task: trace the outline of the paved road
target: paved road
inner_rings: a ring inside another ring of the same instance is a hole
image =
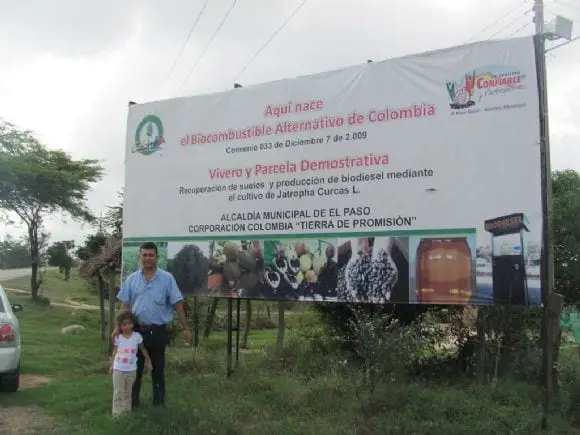
[[[0,281],[3,281],[21,277],[30,276],[31,272],[31,268],[28,268],[24,269],[7,269],[9,270],[0,269]]]
[[[81,303],[75,301],[67,300],[62,301],[51,301],[51,305],[56,306],[67,308],[75,309],[94,310],[99,310],[99,306]],[[30,276],[30,269],[16,269],[4,270],[0,269],[0,282],[17,278],[25,276]],[[16,293],[29,294],[29,292],[24,290],[16,289],[10,289],[6,288],[4,289],[12,293]],[[58,269],[56,268],[50,267],[44,270]]]
[[[0,269],[0,281],[10,280],[16,278],[25,277],[31,275],[31,268],[25,268],[23,269]],[[58,270],[58,267],[42,267],[42,271],[54,270]]]

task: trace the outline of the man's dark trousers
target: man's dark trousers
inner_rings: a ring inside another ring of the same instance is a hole
[[[153,405],[159,406],[165,404],[165,351],[170,337],[165,325],[152,325],[148,326],[142,325],[135,327],[135,331],[140,333],[143,338],[143,343],[150,356],[152,363]],[[132,408],[140,405],[140,393],[142,377],[145,363],[142,353],[138,351],[137,368],[137,374],[135,382],[132,389]]]

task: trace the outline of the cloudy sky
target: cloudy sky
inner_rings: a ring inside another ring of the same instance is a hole
[[[217,36],[200,59],[202,52],[234,0],[210,0],[178,63],[168,78],[174,62],[205,0],[0,0],[0,117],[35,132],[48,147],[64,149],[75,157],[103,159],[107,175],[90,193],[89,205],[97,215],[116,200],[116,192],[123,184],[124,143],[128,101],[144,102],[159,99],[225,90],[232,87],[235,78],[247,62],[303,0],[238,0]],[[236,81],[245,85],[329,70],[364,62],[368,59],[384,59],[486,39],[528,35],[533,32],[532,13],[533,0],[307,0],[301,9]],[[553,51],[548,57],[552,160],[553,169],[572,168],[580,171],[580,45],[579,41]],[[89,229],[55,215],[47,224],[53,240],[74,239],[80,242]],[[580,0],[546,0],[546,20],[558,13],[576,21],[575,34],[580,34]],[[24,229],[11,227],[0,232],[19,235]]]

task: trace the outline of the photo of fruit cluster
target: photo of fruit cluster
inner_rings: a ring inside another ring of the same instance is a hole
[[[210,254],[211,262],[208,275],[208,287],[209,295],[228,295],[232,297],[253,297],[257,286],[263,281],[263,260],[262,247],[260,241],[235,241],[220,241],[210,242]]]
[[[285,299],[314,300],[327,300],[336,296],[337,271],[336,262],[336,245],[334,241],[314,239],[310,240],[286,241],[264,241],[264,280],[276,296]]]

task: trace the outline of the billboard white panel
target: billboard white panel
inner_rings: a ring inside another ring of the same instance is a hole
[[[359,251],[372,257],[375,245],[396,246],[407,263],[397,268],[397,281],[406,282],[406,288],[397,298],[391,285],[365,300],[438,303],[484,303],[494,300],[492,281],[523,262],[525,294],[517,299],[515,290],[504,290],[503,302],[539,304],[539,269],[534,259],[539,251],[542,224],[540,183],[539,106],[533,41],[532,37],[480,43],[223,92],[130,106],[127,135],[124,234],[126,242],[154,241],[185,245],[195,242],[260,240],[263,257],[280,255],[280,244],[300,258],[301,241],[321,240],[331,247],[350,246],[349,263]],[[485,227],[485,220],[512,215],[488,226],[488,230],[511,221],[514,233],[493,236]],[[471,268],[448,265],[434,266],[437,255],[470,260]],[[358,299],[351,283],[343,295],[328,296],[340,300]],[[466,273],[473,278],[468,285],[439,284],[443,281],[463,278]],[[311,259],[327,256],[321,247],[308,250]],[[399,270],[408,268],[408,276],[401,280]],[[277,248],[268,248],[268,240],[275,240]]]

